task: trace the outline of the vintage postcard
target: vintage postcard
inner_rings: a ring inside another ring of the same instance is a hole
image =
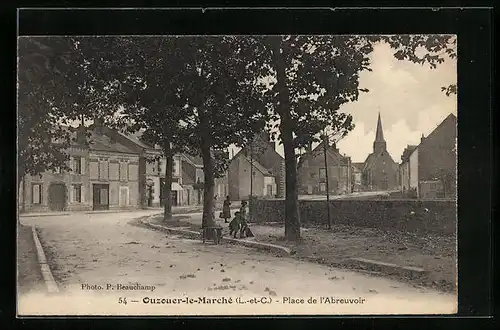
[[[128,315],[340,315],[457,314],[457,36],[437,35],[126,36],[23,36],[18,38],[18,183],[17,316]]]

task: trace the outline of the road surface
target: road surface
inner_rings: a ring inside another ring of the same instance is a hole
[[[21,223],[27,225],[35,224],[40,230],[40,237],[61,292],[57,294],[47,295],[43,293],[19,296],[19,314],[72,315],[148,315],[273,314],[384,314],[455,313],[457,301],[455,296],[424,289],[417,289],[401,283],[288,258],[281,258],[239,246],[203,244],[199,241],[180,238],[139,226],[133,219],[141,216],[154,214],[159,211],[137,211],[137,212],[105,214],[74,214],[70,216],[38,217],[21,218]]]

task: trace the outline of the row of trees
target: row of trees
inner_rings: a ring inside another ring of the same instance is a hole
[[[442,62],[444,56],[454,57],[455,39],[451,36],[408,36],[380,37],[352,36],[286,36],[226,37],[78,37],[19,38],[19,49],[19,157],[19,175],[36,174],[58,167],[65,167],[67,156],[64,152],[71,142],[57,124],[86,119],[101,118],[108,125],[131,133],[141,131],[145,141],[161,146],[167,161],[165,187],[171,188],[173,155],[180,151],[202,156],[205,174],[203,224],[211,225],[215,178],[223,173],[228,165],[225,151],[231,145],[244,146],[258,133],[264,130],[278,133],[272,137],[284,145],[286,177],[285,237],[290,240],[300,239],[296,151],[319,139],[323,131],[335,130],[344,135],[353,128],[351,116],[339,112],[343,103],[356,101],[360,92],[369,92],[359,86],[359,72],[370,69],[370,55],[376,42],[388,42],[395,50],[396,58],[434,66]],[[171,219],[171,204],[167,197],[165,208],[165,221]],[[56,137],[63,142],[58,144],[47,143]],[[416,56],[423,49],[423,57]]]

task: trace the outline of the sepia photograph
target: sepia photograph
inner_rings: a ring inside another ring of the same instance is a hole
[[[361,315],[456,314],[458,309],[457,242],[457,35],[286,35],[18,36],[17,115],[17,316],[108,316]]]

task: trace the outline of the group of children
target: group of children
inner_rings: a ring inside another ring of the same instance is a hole
[[[240,210],[236,212],[234,217],[229,224],[229,231],[230,229],[229,235],[233,235],[234,238],[236,238],[238,231],[240,235],[240,238],[249,237],[253,237],[252,233],[249,229],[246,219],[247,213],[246,206],[247,202],[242,200]]]

